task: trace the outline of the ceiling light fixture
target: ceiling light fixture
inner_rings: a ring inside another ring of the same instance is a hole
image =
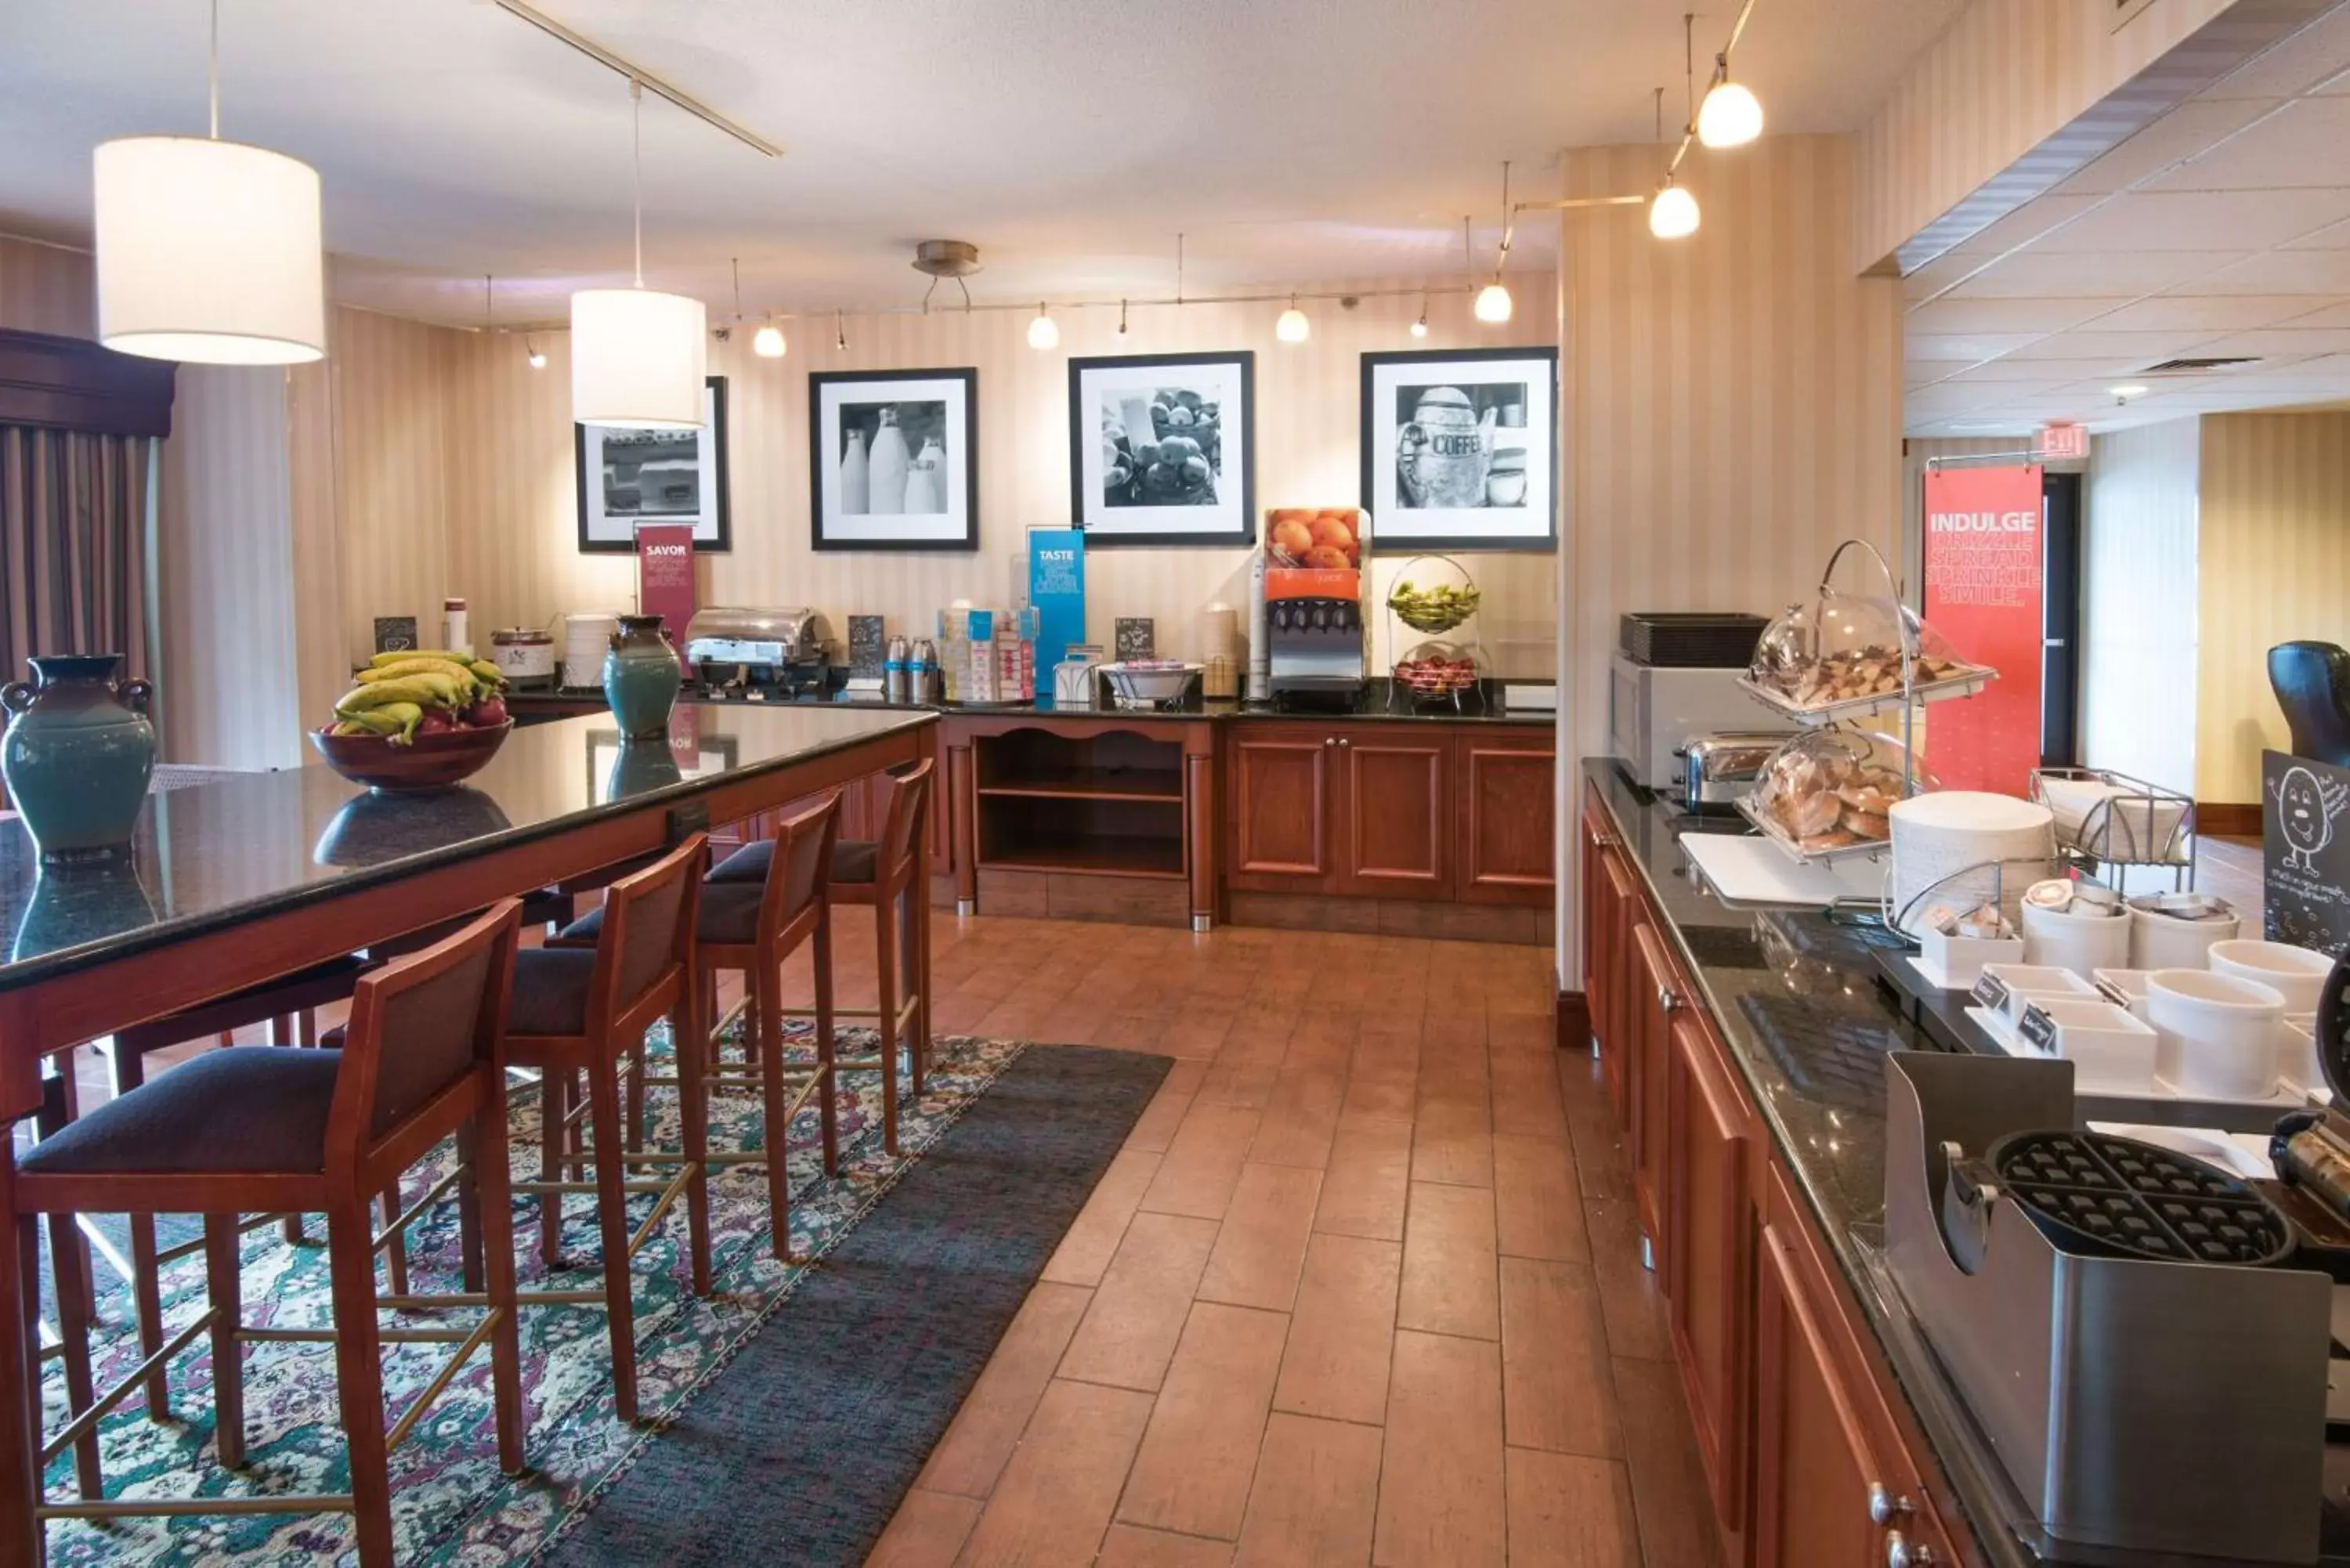
[[[139,356],[195,363],[277,365],[316,361],[327,352],[319,177],[307,163],[269,150],[219,139],[218,0],[213,0],[208,62],[209,137],[152,136],[117,139],[99,144],[92,158],[97,294],[100,340],[107,348]]]
[[[573,414],[577,422],[662,429],[699,428],[703,424],[708,338],[706,309],[699,299],[645,289],[643,280],[640,130],[642,84],[631,77],[631,177],[635,227],[634,286],[629,289],[581,289],[571,296]]]
[[[1060,334],[1057,326],[1048,313],[1045,302],[1040,300],[1036,314],[1028,326],[1025,340],[1032,348],[1041,351],[1051,350],[1058,346]]]
[[[780,358],[787,354],[787,344],[785,335],[779,327],[770,321],[760,326],[754,337],[753,350],[757,357],[768,358]]]
[[[1418,317],[1411,325],[1409,330],[1412,337],[1416,338],[1423,338],[1428,336],[1429,328],[1427,317],[1428,310],[1428,296],[1423,290],[1420,310]]]
[[[1310,321],[1295,302],[1297,297],[1293,292],[1289,305],[1277,320],[1275,329],[1276,337],[1281,342],[1293,345],[1305,343],[1310,337]]]
[[[2110,387],[2109,391],[2118,403],[2125,404],[2133,399],[2147,395],[2150,389],[2147,385],[2140,383],[2131,383]]]
[[[1700,228],[1700,219],[1699,205],[1690,192],[1672,182],[1669,175],[1650,202],[1649,227],[1654,237],[1669,240],[1686,237]]]
[[[836,313],[836,348],[839,351],[846,351],[848,346],[845,336],[845,317],[837,307]]]
[[[1493,280],[1477,293],[1472,308],[1477,319],[1489,325],[1507,324],[1513,315],[1513,302],[1500,278],[1513,240],[1513,213],[1509,198],[1509,161],[1505,160],[1503,165],[1502,234],[1498,248]]]
[[[537,348],[532,338],[525,336],[526,363],[534,370],[543,369],[546,364],[546,357],[544,351]]]
[[[1120,300],[1120,315],[1117,333],[1118,337],[1123,337],[1128,335],[1128,302],[1124,299]]]
[[[1761,136],[1765,122],[1762,107],[1752,91],[1730,78],[1730,60],[1753,9],[1754,0],[1746,0],[1736,18],[1729,39],[1717,59],[1710,88],[1695,118],[1695,129],[1699,140],[1709,149],[1729,149],[1751,143]]]

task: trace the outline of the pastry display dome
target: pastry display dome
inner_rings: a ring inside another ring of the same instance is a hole
[[[1890,839],[1888,815],[1894,805],[1910,794],[1939,787],[1934,778],[1908,758],[1903,743],[1887,736],[1843,726],[1805,731],[1783,742],[1765,763],[1754,792],[1741,801],[1741,809],[1763,833],[1801,859],[1881,850]]]
[[[1765,628],[1749,670],[1748,686],[1772,706],[1797,716],[1833,714],[1900,699],[1906,684],[1926,698],[1971,690],[1992,672],[1961,659],[1944,638],[1911,610],[1888,597],[1856,594],[1823,587],[1813,599],[1793,606]]]

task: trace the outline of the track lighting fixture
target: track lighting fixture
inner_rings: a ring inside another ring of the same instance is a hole
[[[1307,341],[1310,336],[1310,322],[1305,314],[1296,305],[1296,296],[1292,294],[1288,306],[1277,319],[1275,330],[1277,338],[1284,343],[1295,345]]]

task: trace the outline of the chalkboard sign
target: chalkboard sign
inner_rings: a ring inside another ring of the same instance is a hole
[[[1114,649],[1119,660],[1147,660],[1155,657],[1155,623],[1151,618],[1116,618]]]
[[[2265,935],[2270,939],[2339,957],[2350,943],[2350,771],[2274,751],[2263,753],[2263,836],[2265,882]]]
[[[373,620],[375,649],[376,653],[398,652],[416,649],[419,646],[418,619],[412,616],[400,617],[377,617]]]
[[[883,677],[886,650],[885,621],[883,617],[876,615],[853,615],[848,618],[849,678],[879,680]]]

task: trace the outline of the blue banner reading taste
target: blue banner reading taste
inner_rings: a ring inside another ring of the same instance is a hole
[[[1051,691],[1051,672],[1062,660],[1069,645],[1086,641],[1084,536],[1080,530],[1032,528],[1028,532],[1029,599],[1041,622],[1035,645],[1035,666],[1040,700]]]

